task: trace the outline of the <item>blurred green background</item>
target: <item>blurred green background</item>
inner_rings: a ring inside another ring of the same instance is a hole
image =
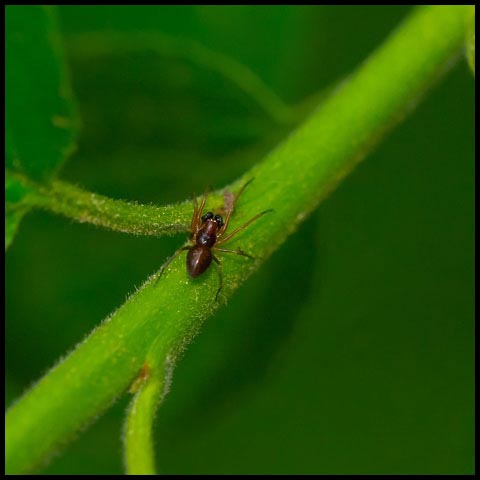
[[[474,80],[463,60],[433,89],[406,122],[399,126],[342,184],[216,316],[208,320],[175,371],[171,391],[160,410],[155,429],[157,461],[161,473],[209,474],[418,473],[468,474],[474,472]],[[210,184],[216,188],[236,178],[278,143],[292,127],[277,124],[234,84],[212,70],[174,55],[163,55],[149,48],[127,53],[103,47],[101,39],[121,31],[135,45],[139,33],[156,32],[195,41],[246,64],[281,98],[293,105],[335,85],[362,61],[410,11],[407,7],[280,6],[276,7],[128,6],[61,6],[57,11],[83,127],[78,149],[62,170],[61,178],[110,197],[161,204],[181,200]],[[6,406],[106,317],[182,242],[184,238],[137,238],[82,225],[42,212],[28,213],[6,255]],[[128,398],[121,398],[112,409],[55,458],[41,473],[92,474],[122,473],[121,430]]]

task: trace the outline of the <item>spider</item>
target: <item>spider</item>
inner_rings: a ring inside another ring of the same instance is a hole
[[[242,187],[234,198],[229,207],[224,221],[222,216],[209,211],[202,216],[203,210],[208,196],[205,192],[199,207],[195,195],[194,198],[194,209],[190,227],[190,239],[191,245],[182,247],[173,254],[162,267],[156,283],[170,263],[183,251],[187,250],[186,262],[187,272],[191,278],[195,278],[203,274],[209,267],[213,259],[217,265],[219,277],[219,286],[215,298],[216,302],[223,285],[222,280],[222,265],[220,261],[213,252],[231,253],[254,259],[254,257],[246,253],[239,248],[236,251],[218,247],[224,244],[239,232],[247,227],[256,220],[272,210],[264,211],[256,215],[244,224],[225,236],[227,228],[236,203],[245,189],[252,181],[253,181],[253,177]]]

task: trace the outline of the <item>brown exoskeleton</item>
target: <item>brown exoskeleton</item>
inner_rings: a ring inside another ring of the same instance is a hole
[[[186,265],[187,271],[191,278],[196,278],[205,272],[211,264],[212,260],[217,264],[219,276],[219,287],[217,291],[215,299],[217,300],[222,287],[222,265],[220,261],[213,252],[231,253],[250,258],[255,258],[239,249],[232,250],[219,247],[227,242],[235,235],[256,220],[271,210],[264,211],[256,215],[244,224],[225,236],[234,207],[240,196],[248,185],[254,179],[251,179],[242,187],[229,206],[224,221],[221,215],[208,212],[202,216],[207,197],[207,193],[203,197],[199,207],[195,196],[194,199],[194,210],[190,228],[190,239],[192,245],[182,247],[163,265],[159,274],[157,281],[171,262],[183,251],[187,250]]]

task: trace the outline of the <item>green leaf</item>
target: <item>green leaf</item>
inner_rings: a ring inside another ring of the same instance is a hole
[[[39,6],[10,6],[6,7],[6,127],[7,131],[6,166],[16,171],[20,171],[35,179],[46,179],[54,173],[72,150],[77,128],[77,122],[56,23],[51,8]]]
[[[28,209],[9,210],[5,209],[5,251],[9,247],[14,237],[21,220]]]
[[[6,166],[10,171],[22,174],[32,179],[42,181],[49,179],[58,169],[67,156],[73,149],[78,123],[67,77],[66,67],[63,57],[56,22],[51,8],[42,6],[11,6],[6,7],[6,104],[5,111],[6,131]],[[11,178],[6,181],[6,202],[10,204],[6,216],[6,247],[10,243],[21,219],[28,208],[25,204],[25,193],[16,181]]]

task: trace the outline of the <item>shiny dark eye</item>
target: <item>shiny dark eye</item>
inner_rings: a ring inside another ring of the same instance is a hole
[[[214,214],[212,212],[208,212],[203,216],[202,217],[202,222],[206,222],[204,221],[209,220],[213,218],[214,218]]]
[[[223,220],[221,216],[216,214],[215,219],[216,222],[219,227],[223,226]]]

